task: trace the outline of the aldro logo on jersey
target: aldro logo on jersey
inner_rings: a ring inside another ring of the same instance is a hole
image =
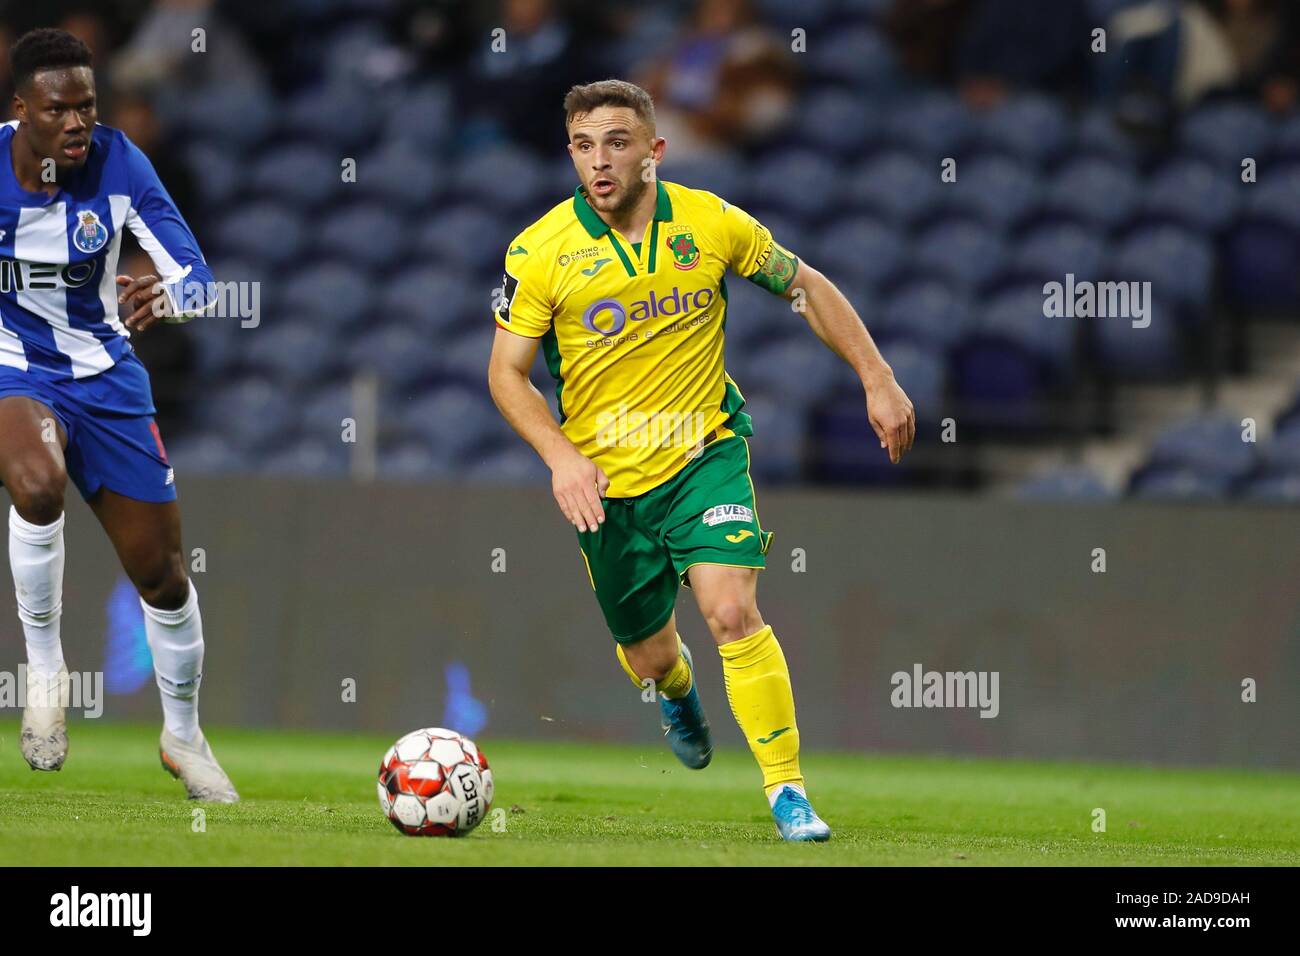
[[[626,306],[617,299],[607,298],[596,301],[587,307],[582,316],[582,323],[587,330],[604,337],[617,336],[629,321],[640,322],[652,318],[681,316],[692,310],[702,311],[708,308],[714,297],[714,291],[708,287],[695,290],[684,290],[675,286],[668,294],[658,294],[652,289],[647,299],[637,300]]]
[[[94,253],[104,246],[108,239],[108,231],[99,219],[98,215],[92,210],[82,210],[77,215],[77,224],[74,229],[73,242],[77,249],[84,253]]]

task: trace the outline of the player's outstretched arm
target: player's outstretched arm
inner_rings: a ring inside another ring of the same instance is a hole
[[[601,499],[609,484],[609,479],[597,465],[581,453],[558,426],[545,399],[528,378],[538,347],[538,339],[513,333],[498,326],[489,363],[489,389],[496,405],[514,430],[531,445],[552,472],[554,496],[564,516],[580,531],[594,531],[605,520]]]
[[[897,464],[912,446],[915,435],[915,417],[912,403],[895,379],[893,373],[852,305],[835,284],[806,262],[796,260],[777,247],[759,272],[765,273],[763,285],[792,303],[821,340],[857,373],[864,387],[869,420],[881,443],[888,451],[891,463]]]

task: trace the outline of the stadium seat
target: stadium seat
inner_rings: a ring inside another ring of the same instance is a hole
[[[378,454],[377,473],[384,480],[422,480],[453,477],[456,465],[418,438],[409,437],[399,441],[386,443],[381,446]]]
[[[412,325],[422,330],[433,341],[439,341],[471,315],[491,323],[492,287],[473,287],[445,268],[429,265],[399,272],[384,288],[373,313],[386,321]],[[500,288],[501,274],[499,265],[494,273],[494,286]]]
[[[383,119],[359,84],[340,84],[331,86],[322,86],[292,93],[284,107],[284,129],[279,131],[287,134],[290,141],[306,139],[324,148],[326,155],[338,156],[333,164],[335,180],[340,182],[341,160],[375,141]]]
[[[1300,503],[1300,473],[1270,474],[1256,476],[1241,484],[1238,495],[1242,498],[1259,503],[1275,503],[1295,506]]]
[[[758,162],[751,179],[750,190],[753,195],[762,197],[765,205],[775,207],[783,213],[811,224],[824,220],[837,200],[835,190],[803,188],[810,184],[835,182],[838,177],[835,165],[825,157],[810,151],[800,149],[781,151]]]
[[[1190,153],[1202,156],[1224,175],[1239,177],[1243,158],[1252,157],[1261,162],[1269,154],[1274,133],[1274,126],[1262,107],[1244,102],[1226,101],[1207,104],[1196,109],[1182,120],[1180,131],[1180,141],[1183,148]]]
[[[995,277],[1003,267],[1007,254],[1005,244],[998,233],[979,223],[961,219],[942,221],[925,230],[915,242],[915,251],[910,264],[914,272],[921,271],[927,276],[944,278],[963,285],[972,292]]]
[[[1058,468],[1023,481],[1016,489],[1016,496],[1021,499],[1045,501],[1052,500],[1085,501],[1103,501],[1112,499],[1117,495],[1094,472],[1083,466]]]
[[[820,238],[814,243],[813,262],[834,281],[853,280],[879,286],[898,273],[906,261],[907,249],[904,239],[896,230],[875,220],[856,217],[842,220],[820,233]]]
[[[1128,486],[1128,495],[1140,499],[1178,501],[1208,501],[1226,499],[1231,490],[1231,482],[1222,477],[1199,472],[1185,467],[1167,468],[1144,468],[1135,473]]]
[[[289,206],[271,202],[260,202],[235,207],[220,218],[213,232],[218,250],[229,255],[237,255],[272,270],[280,269],[298,261],[305,255],[310,238],[303,219]]]
[[[856,160],[879,139],[879,130],[882,119],[877,107],[859,93],[840,89],[831,88],[809,94],[799,112],[799,119],[792,135],[802,144],[833,155],[841,161]]]
[[[356,188],[362,195],[373,201],[412,210],[433,205],[443,193],[445,186],[445,171],[439,163],[431,162],[427,155],[422,155],[408,144],[390,143],[358,159]]]
[[[356,446],[333,438],[310,435],[300,437],[272,451],[260,461],[260,471],[272,475],[322,477],[341,477],[349,472],[351,455],[355,453]]]
[[[835,364],[841,361],[811,334],[777,341],[754,350],[734,376],[744,393],[747,381],[752,387],[771,378],[774,370],[779,370],[779,386],[782,400],[795,407],[806,408],[823,398],[833,389],[836,376]]]
[[[509,428],[493,405],[484,388],[471,389],[458,385],[448,385],[418,395],[400,408],[400,423],[408,434],[420,436],[444,458],[457,462],[510,434]]]
[[[296,426],[296,416],[293,398],[282,385],[261,377],[248,377],[224,384],[207,396],[201,407],[201,419],[209,431],[220,433],[239,451],[249,456],[261,455],[290,437]]]
[[[843,25],[820,40],[817,55],[808,57],[808,69],[817,77],[852,89],[861,93],[886,91],[897,85],[901,77],[894,50],[887,38],[878,31],[868,26]]]
[[[484,313],[476,327],[462,334],[439,350],[441,367],[444,375],[468,387],[482,389],[486,387],[487,370],[495,334],[495,323]]]
[[[804,410],[793,405],[782,390],[771,394],[757,390],[743,390],[747,401],[743,410],[752,417],[754,435],[748,439],[751,448],[750,465],[751,475],[760,488],[765,483],[776,484],[795,481],[801,476],[804,462],[804,445],[807,433],[806,414]]]
[[[392,97],[382,132],[377,141],[408,146],[419,155],[436,155],[445,148],[452,138],[455,129],[454,110],[449,89],[444,83],[435,81],[410,89],[400,88]]]
[[[291,315],[308,319],[319,326],[322,335],[338,335],[343,330],[357,324],[376,311],[368,273],[344,263],[328,261],[294,270],[288,275],[281,299],[281,308]]]
[[[1184,338],[1180,334],[1179,310],[1167,300],[1153,294],[1148,306],[1150,322],[1144,326],[1134,326],[1132,318],[1116,317],[1086,319],[1082,328],[1090,344],[1097,372],[1109,380],[1154,382],[1175,380],[1186,372],[1187,360]]]
[[[1017,242],[1002,276],[1015,281],[1064,282],[1067,274],[1073,274],[1077,280],[1095,280],[1100,274],[1106,248],[1103,238],[1084,226],[1074,223],[1057,223],[1043,225],[1024,234]]]
[[[878,339],[907,341],[937,352],[947,352],[971,331],[974,318],[967,295],[942,282],[928,279],[915,279],[896,288],[884,304],[878,324],[868,323],[868,328]]]
[[[1241,191],[1256,188],[1241,183],[1239,178],[1216,171],[1215,167],[1203,160],[1181,159],[1168,164],[1145,183],[1142,214],[1145,221],[1167,221],[1195,231],[1211,235],[1220,233],[1232,223],[1239,211]]]
[[[867,161],[853,172],[846,185],[848,201],[854,208],[882,218],[901,228],[913,227],[934,213],[942,204],[942,185],[939,180],[937,164],[927,165],[910,154],[896,151],[880,154]]]
[[[975,142],[980,149],[1012,156],[1024,162],[1040,166],[1052,162],[1066,149],[1072,138],[1072,129],[1067,114],[1058,101],[1039,94],[1021,94],[1010,98],[980,118],[978,122]]]
[[[930,164],[937,177],[941,160],[948,157],[956,157],[974,134],[974,125],[970,112],[951,91],[932,90],[898,98],[887,115],[884,136],[889,143],[912,151],[924,165]]]
[[[943,194],[947,200],[946,208],[951,212],[973,216],[993,228],[1006,229],[1024,220],[1036,209],[1040,199],[1040,176],[1032,166],[1009,158],[997,156],[980,156],[958,164],[956,183],[945,184]]]
[[[217,143],[196,141],[186,146],[184,152],[185,160],[205,211],[227,208],[248,187],[248,171],[241,157]],[[199,223],[191,222],[191,228],[197,228]]]
[[[712,192],[728,202],[744,206],[747,201],[746,173],[740,162],[726,154],[707,157],[678,159],[669,154],[665,163],[657,169],[656,175],[662,180]],[[576,173],[571,163],[566,161],[562,181],[570,194],[576,185]],[[564,193],[557,190],[554,202],[563,198]]]
[[[1094,107],[1085,111],[1081,118],[1076,120],[1074,150],[1082,158],[1104,159],[1111,162],[1130,165],[1136,162],[1140,152],[1138,147],[1130,137],[1119,125],[1112,110],[1102,107]]]
[[[444,355],[440,348],[432,348],[428,335],[413,322],[405,321],[398,317],[376,329],[368,328],[354,339],[347,353],[349,365],[356,371],[370,370],[377,374],[386,386],[401,391],[411,390],[417,386],[434,380],[439,376]]]
[[[269,138],[273,132],[282,131],[282,118],[275,100],[259,88],[233,83],[207,86],[187,92],[185,99],[185,129],[192,139],[229,152],[247,152]]]
[[[462,472],[465,478],[476,483],[522,484],[548,486],[551,478],[551,472],[534,451],[521,440],[517,439],[474,458]]]
[[[1223,254],[1224,290],[1229,300],[1246,307],[1267,308],[1288,308],[1300,304],[1300,270],[1295,267],[1300,258],[1300,165],[1271,171],[1262,181],[1249,187],[1251,193],[1240,221],[1229,232]]]
[[[1273,145],[1273,162],[1279,164],[1289,164],[1300,162],[1300,110],[1292,113],[1282,121],[1276,130]]]
[[[473,205],[461,205],[450,209],[438,211],[424,218],[417,224],[414,248],[408,245],[405,260],[416,257],[444,269],[463,267],[476,270],[489,268],[500,269],[507,251],[507,245],[511,238],[526,223],[512,224]]]
[[[339,342],[326,335],[307,317],[276,316],[253,332],[240,337],[243,367],[295,388],[316,383],[334,376],[342,371],[344,359]]]
[[[166,444],[169,461],[181,476],[192,474],[229,474],[255,471],[253,465],[233,443],[219,431],[204,430],[175,439],[168,439]]]
[[[1220,413],[1208,413],[1189,417],[1165,429],[1152,444],[1148,465],[1157,468],[1186,468],[1202,475],[1230,482],[1245,477],[1255,467],[1257,459],[1254,445],[1242,440],[1242,428],[1239,417]]]
[[[1260,449],[1265,472],[1274,475],[1286,474],[1300,475],[1300,419],[1295,419],[1280,427]]]
[[[471,203],[476,209],[495,210],[504,215],[513,214],[529,204],[542,189],[543,177],[537,157],[527,150],[510,147],[501,147],[467,155],[455,166],[452,176],[458,198]]]
[[[408,268],[410,260],[410,222],[388,204],[358,202],[331,212],[314,232],[315,249],[320,257],[336,257],[379,273]]]
[[[1166,224],[1138,225],[1119,245],[1108,267],[1110,274],[1132,281],[1149,281],[1175,304],[1192,309],[1195,315],[1208,306],[1215,268],[1213,248],[1206,239],[1179,227]]]
[[[254,194],[261,198],[291,203],[304,215],[329,200],[338,198],[342,189],[339,166],[318,148],[297,143],[259,154],[251,172],[251,183]],[[333,209],[325,209],[326,216],[333,216]]]
[[[1072,219],[1097,229],[1110,230],[1126,224],[1137,210],[1142,191],[1140,179],[1128,164],[1089,155],[1068,163],[1053,174],[1044,198],[1043,209],[1045,214]]]

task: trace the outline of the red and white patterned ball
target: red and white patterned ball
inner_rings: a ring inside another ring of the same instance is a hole
[[[440,728],[430,728],[414,731],[402,737],[385,754],[379,769],[377,790],[381,808],[388,819],[402,833],[414,836],[457,836],[469,833],[488,815],[493,797],[493,777],[486,758],[473,741],[454,731]]]

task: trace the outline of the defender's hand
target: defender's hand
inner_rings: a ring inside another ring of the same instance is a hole
[[[601,499],[611,483],[604,472],[593,462],[575,450],[553,467],[553,493],[562,513],[580,532],[595,531],[605,519]]]
[[[915,435],[915,420],[913,404],[890,374],[886,378],[875,380],[866,386],[867,407],[870,424],[880,440],[881,447],[888,449],[891,463],[897,464],[904,453],[912,447]]]
[[[171,313],[171,303],[164,290],[160,279],[155,275],[147,275],[133,279],[129,276],[119,275],[116,280],[117,284],[123,288],[119,295],[119,304],[126,304],[133,310],[131,315],[125,319],[125,326],[132,331],[143,332],[160,320]]]

